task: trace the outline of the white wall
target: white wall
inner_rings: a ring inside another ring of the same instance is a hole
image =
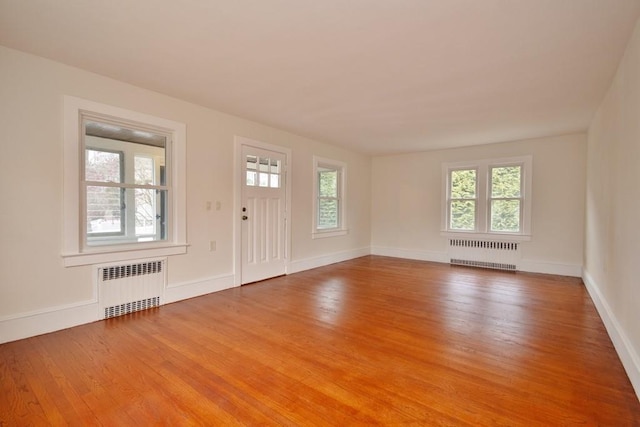
[[[586,147],[586,134],[574,134],[569,135],[455,149],[378,157],[372,160],[372,252],[434,261],[447,262],[447,239],[441,235],[441,224],[442,164],[449,162],[533,155],[533,181],[532,236],[531,241],[522,243],[522,269],[528,271],[580,276],[583,256],[584,190]]]
[[[187,233],[190,246],[186,255],[172,256],[168,262],[168,278],[173,300],[232,286],[234,282],[233,217],[233,160],[235,135],[283,146],[292,149],[292,272],[368,253],[370,242],[370,161],[368,157],[219,112],[31,55],[0,47],[0,121],[2,152],[0,156],[1,200],[0,221],[0,342],[94,320],[95,297],[90,266],[64,268],[62,264],[63,116],[63,95],[69,95],[185,123],[187,127]],[[311,240],[312,155],[347,162],[349,203],[347,216],[350,231],[345,237]],[[221,201],[221,210],[206,210],[206,201]],[[209,252],[209,240],[217,241],[217,251]]]
[[[588,133],[588,151],[586,213],[586,243],[584,280],[598,308],[637,393],[640,398],[640,24],[637,24],[613,83],[593,120]]]

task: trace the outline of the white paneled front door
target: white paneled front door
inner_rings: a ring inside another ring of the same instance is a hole
[[[286,157],[285,153],[269,150],[248,145],[242,145],[241,212],[241,284],[249,283],[285,274],[286,270],[286,186]]]

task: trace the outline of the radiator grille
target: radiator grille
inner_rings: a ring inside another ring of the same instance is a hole
[[[449,246],[450,264],[459,265],[511,271],[518,271],[518,263],[520,258],[519,243],[515,242],[483,240],[471,239],[449,239]]]
[[[462,239],[450,239],[450,247],[459,247],[481,249],[505,250],[512,251],[518,250],[519,243],[515,242],[491,241],[476,240]]]
[[[149,274],[154,274],[162,272],[162,267],[163,261],[153,261],[151,262],[147,262],[125,265],[107,267],[102,269],[102,281],[121,279],[120,278],[139,276]]]
[[[514,271],[518,270],[516,264],[508,264],[491,262],[481,261],[465,260],[455,259],[451,259],[450,263],[454,265],[459,265],[476,267],[483,268],[503,270]]]
[[[104,318],[106,319],[148,309],[154,307],[158,307],[160,304],[160,297],[154,297],[141,300],[108,307],[105,307],[104,312]]]
[[[104,319],[148,309],[161,305],[161,296],[165,287],[165,260],[158,260],[135,262],[129,264],[105,266],[99,267],[97,274],[99,294],[100,312],[104,312]]]

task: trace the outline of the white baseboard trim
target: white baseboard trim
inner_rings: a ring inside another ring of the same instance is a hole
[[[291,261],[288,266],[287,270],[287,274],[291,274],[344,261],[368,255],[370,254],[370,250],[369,246],[364,248],[361,248],[338,252],[316,257],[309,258]]]
[[[99,306],[97,300],[93,300],[72,304],[53,307],[42,310],[7,316],[0,318],[0,343],[9,342],[44,334],[92,322],[99,320]]]
[[[628,338],[624,330],[620,325],[615,315],[590,274],[585,269],[582,279],[599,314],[602,319],[609,336],[615,348],[639,400],[640,400],[640,357]]]
[[[0,344],[57,331],[104,319],[99,310],[98,300],[94,300],[61,306],[52,307],[42,310],[17,314],[0,318]],[[162,304],[170,303],[234,287],[234,276],[229,274],[192,282],[188,282],[170,285],[165,289]]]
[[[370,250],[372,255],[377,255],[442,263],[450,263],[448,252],[423,251],[398,248],[382,247],[374,247]],[[567,276],[578,277],[582,277],[582,265],[576,265],[525,260],[521,260],[519,266],[520,271],[536,273],[540,273]]]
[[[519,264],[519,270],[524,272],[539,273],[575,277],[582,277],[582,265],[565,264],[539,261],[534,261],[522,259]]]
[[[164,299],[163,303],[171,303],[186,299],[192,298],[238,286],[239,285],[234,284],[235,278],[233,274],[229,274],[212,277],[207,279],[168,285],[164,293]]]
[[[449,263],[449,258],[447,252],[424,251],[407,249],[375,246],[371,248],[371,254],[375,255],[392,257],[416,260],[427,261],[442,263]]]

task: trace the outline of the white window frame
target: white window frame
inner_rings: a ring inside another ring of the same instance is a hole
[[[348,234],[346,215],[347,207],[346,194],[347,166],[344,162],[313,156],[313,222],[312,239],[340,236]],[[321,169],[335,169],[338,173],[338,227],[328,229],[324,228],[318,228],[318,215],[319,183],[318,174]]]
[[[62,255],[65,267],[180,254],[186,253],[187,244],[186,235],[186,124],[70,96],[64,96],[64,191],[63,198],[64,222],[63,227],[64,231]],[[171,176],[167,177],[171,193],[168,209],[168,224],[167,239],[162,241],[129,243],[100,246],[85,246],[86,215],[83,211],[83,199],[81,180],[83,176],[81,168],[83,164],[84,150],[82,131],[82,120],[84,116],[112,121],[117,121],[131,125],[159,129],[170,136],[171,142],[167,148],[170,161],[168,172]]]
[[[531,155],[524,156],[449,163],[442,164],[442,179],[443,185],[441,205],[442,212],[441,235],[449,237],[489,238],[501,240],[507,240],[526,241],[531,239],[532,180],[533,160]],[[506,166],[521,166],[521,187],[522,191],[520,217],[520,232],[491,231],[490,227],[491,189],[491,168]],[[450,184],[451,170],[476,169],[476,221],[474,230],[456,230],[450,228]]]

